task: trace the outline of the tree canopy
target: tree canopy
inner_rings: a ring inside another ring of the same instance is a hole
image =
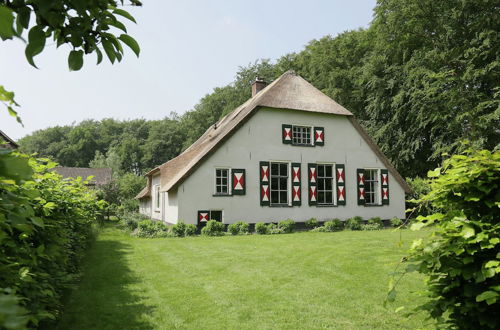
[[[356,115],[385,153],[404,176],[421,176],[441,162],[443,152],[453,153],[460,149],[460,140],[469,139],[475,147],[494,149],[500,141],[500,78],[499,51],[500,9],[497,1],[489,0],[482,1],[438,2],[427,0],[379,0],[374,10],[374,18],[369,28],[350,31],[312,41],[301,52],[286,54],[275,61],[259,60],[238,70],[234,82],[226,86],[215,88],[213,92],[203,97],[195,107],[181,116],[173,115],[161,121],[138,120],[127,122],[105,120],[100,122],[86,121],[73,127],[57,127],[37,132],[19,141],[25,150],[52,156],[64,165],[86,166],[98,150],[105,155],[112,147],[123,160],[122,169],[136,173],[141,173],[174,157],[198,138],[211,125],[251,97],[250,83],[258,76],[270,82],[287,70],[292,69]]]

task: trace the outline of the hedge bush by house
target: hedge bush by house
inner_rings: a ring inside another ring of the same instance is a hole
[[[93,226],[104,204],[98,201],[94,192],[86,188],[81,180],[62,179],[57,173],[50,171],[56,164],[46,159],[37,159],[0,148],[0,288],[2,300],[0,311],[0,328],[10,327],[13,323],[5,323],[14,320],[18,327],[37,327],[46,321],[55,319],[62,313],[61,296],[64,289],[78,277],[80,262],[93,235]]]
[[[232,234],[233,235],[245,235],[249,233],[249,224],[245,222],[241,221],[238,221],[228,226],[228,232]]]
[[[206,226],[202,228],[201,233],[202,235],[209,236],[221,236],[225,235],[225,228],[224,224],[215,220],[209,220],[206,225]]]
[[[154,238],[169,237],[169,228],[164,222],[160,221],[155,221],[148,219],[140,222],[138,224],[137,230],[135,234],[136,236],[146,238]]]
[[[319,227],[319,223],[317,219],[316,218],[312,218],[308,220],[305,223],[306,228],[310,229],[310,230],[315,228],[318,227]]]
[[[357,216],[354,217],[347,220],[346,221],[345,227],[346,229],[355,230],[361,230],[361,225],[363,220],[361,217]]]
[[[394,217],[390,219],[390,222],[392,227],[400,227],[403,223],[404,222],[400,219],[396,217]]]
[[[255,226],[255,233],[263,235],[268,234],[269,230],[268,226],[264,223],[256,223]]]

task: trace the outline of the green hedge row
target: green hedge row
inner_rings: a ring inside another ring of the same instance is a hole
[[[81,180],[64,180],[57,174],[48,170],[57,164],[45,159],[36,159],[4,149],[0,149],[0,292],[0,328],[14,329],[40,326],[40,322],[56,319],[61,314],[61,298],[63,291],[79,275],[79,264],[93,234],[93,225],[103,205],[97,199],[94,192],[86,188]]]

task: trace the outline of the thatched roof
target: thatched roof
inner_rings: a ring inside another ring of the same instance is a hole
[[[61,167],[59,166],[51,169],[61,175],[64,178],[75,178],[80,177],[85,180],[90,176],[94,176],[89,182],[90,185],[95,185],[97,186],[110,183],[112,179],[112,168],[92,168],[70,167]]]
[[[8,148],[15,149],[16,149],[20,146],[6,134],[2,131],[0,129],[0,139],[5,141],[6,144]],[[0,143],[0,147],[2,144],[3,143]]]
[[[379,156],[390,171],[403,186],[406,192],[411,190],[404,180],[394,168],[367,134],[355,120],[353,114],[320,91],[293,71],[288,71],[243,104],[227,115],[214,125],[209,128],[195,143],[178,156],[151,171],[147,175],[160,170],[161,176],[161,191],[169,191],[189,176],[192,171],[200,164],[204,158],[212,152],[235,131],[260,107],[269,107],[348,116],[356,128],[370,146]]]

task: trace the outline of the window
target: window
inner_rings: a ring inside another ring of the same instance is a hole
[[[220,210],[211,210],[210,213],[209,220],[215,220],[219,222],[222,222],[222,211]]]
[[[379,183],[379,173],[378,169],[365,169],[364,179],[365,181],[365,205],[376,205],[380,204],[379,201],[379,190],[380,192]]]
[[[281,162],[272,162],[271,165],[270,177],[271,183],[270,195],[271,199],[270,201],[271,205],[288,205],[289,185],[289,164]]]
[[[311,127],[307,126],[292,126],[292,144],[297,145],[312,145],[311,138]]]
[[[160,210],[160,187],[159,185],[155,185],[154,187],[155,199],[155,208],[156,210]]]
[[[318,205],[334,205],[334,175],[333,177],[334,169],[334,164],[318,164],[317,167],[317,195],[318,193],[317,202]]]
[[[227,169],[224,169],[220,168],[215,170],[215,194],[220,195],[229,195],[230,193],[230,186],[229,182],[230,174],[229,176],[230,170],[226,168]]]

